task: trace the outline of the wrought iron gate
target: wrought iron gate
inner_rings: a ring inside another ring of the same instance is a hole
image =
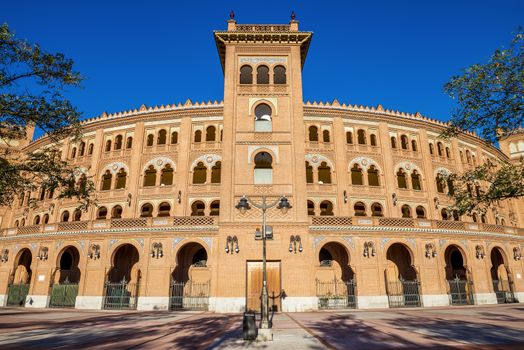
[[[25,306],[25,303],[29,290],[30,283],[20,283],[16,284],[8,284],[8,291],[7,306],[21,306],[21,307]]]
[[[75,306],[76,298],[78,294],[78,283],[71,283],[67,279],[61,283],[56,283],[51,286],[49,307],[60,308],[69,308]]]
[[[513,286],[511,281],[505,280],[493,280],[493,288],[497,298],[497,303],[501,304],[504,303],[511,303],[518,302],[515,297],[513,291]]]
[[[316,280],[316,292],[319,302],[319,309],[333,309],[356,308],[356,299],[355,295],[356,287],[356,280],[344,281],[340,280],[326,281],[322,281]]]
[[[420,282],[417,280],[405,280],[401,279],[396,281],[390,282],[387,283],[387,291],[388,297],[389,307],[393,308],[400,307],[417,307],[421,306],[420,291]]]
[[[173,281],[171,284],[170,303],[170,310],[208,310],[209,301],[210,281],[199,283],[190,280],[186,282]]]
[[[110,282],[106,282],[105,287],[104,305],[104,309],[136,309],[137,305],[138,295],[138,283],[129,283],[124,279],[120,282],[114,283]]]
[[[448,280],[449,291],[450,301],[451,305],[474,305],[473,292],[473,283],[465,279],[461,279],[457,276],[452,280]]]

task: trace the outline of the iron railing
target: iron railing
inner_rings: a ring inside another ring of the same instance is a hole
[[[60,283],[56,283],[51,286],[49,307],[56,308],[70,308],[75,307],[76,298],[78,294],[78,283],[72,283],[67,279]]]
[[[120,282],[115,283],[113,282],[106,282],[105,287],[104,304],[104,309],[136,309],[137,305],[138,297],[138,291],[139,283],[129,283],[124,279]]]
[[[356,308],[356,281],[353,279],[348,281],[336,280],[329,281],[324,281],[316,280],[316,293],[318,300],[319,309],[337,309]]]
[[[400,280],[389,282],[387,282],[387,292],[389,305],[391,308],[406,307],[417,307],[421,306],[420,289],[420,282],[417,280],[408,280],[400,279]]]
[[[509,303],[513,303],[518,302],[513,292],[513,285],[512,281],[499,279],[497,280],[493,280],[493,288],[496,295],[498,304]]]
[[[473,290],[473,283],[466,279],[462,279],[457,276],[452,280],[448,280],[450,303],[452,305],[474,305]]]
[[[190,280],[186,282],[172,281],[170,295],[170,310],[208,310],[209,304],[210,281],[204,282],[194,282]]]
[[[22,307],[25,306],[25,302],[29,291],[30,283],[22,283],[14,284],[8,284],[8,289],[7,306],[18,306]]]

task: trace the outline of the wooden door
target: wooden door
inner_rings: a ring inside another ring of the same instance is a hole
[[[246,300],[246,309],[248,310],[260,312],[261,304],[260,296],[261,296],[263,276],[262,263],[261,261],[247,261],[247,277]],[[267,286],[269,297],[269,308],[276,312],[281,310],[281,286],[280,265],[280,261],[272,261],[266,263]]]

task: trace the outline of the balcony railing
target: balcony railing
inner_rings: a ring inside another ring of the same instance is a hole
[[[56,232],[66,232],[83,231],[107,229],[157,227],[171,227],[175,228],[194,227],[212,227],[218,225],[218,217],[214,216],[189,216],[187,217],[158,217],[132,218],[101,220],[83,221],[61,222],[52,224],[36,225],[5,229],[1,231],[0,236],[7,236],[33,234]]]
[[[506,226],[488,224],[457,221],[446,221],[425,219],[405,218],[374,217],[358,216],[354,217],[334,216],[310,216],[310,225],[319,227],[330,226],[360,226],[383,227],[436,229],[459,230],[476,232],[480,231],[507,234],[511,234],[524,235],[524,229]]]

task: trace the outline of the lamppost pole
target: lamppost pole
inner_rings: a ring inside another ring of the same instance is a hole
[[[269,312],[267,282],[267,270],[266,265],[267,251],[266,246],[267,236],[266,232],[267,228],[266,221],[266,211],[278,204],[277,208],[281,210],[285,215],[291,206],[287,198],[283,196],[268,205],[267,201],[267,197],[262,195],[262,202],[259,204],[254,202],[246,196],[243,196],[240,200],[236,207],[238,209],[243,213],[250,209],[250,204],[257,208],[262,210],[262,235],[263,249],[262,253],[263,271],[263,281],[261,295],[261,320],[260,329],[269,329]]]

